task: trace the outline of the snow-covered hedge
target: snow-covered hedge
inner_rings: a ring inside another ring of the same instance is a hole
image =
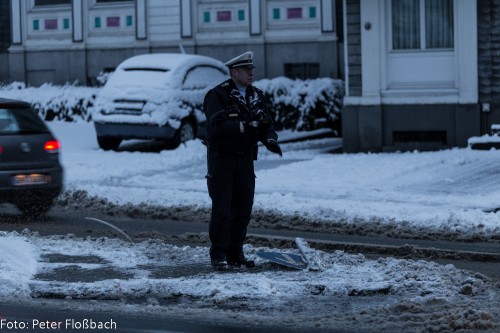
[[[45,84],[39,87],[27,87],[24,83],[14,82],[14,83],[0,87],[0,97],[7,98],[16,99],[31,103],[43,119],[50,121],[55,120],[72,122],[79,121],[91,121],[91,116],[89,109],[93,104],[95,98],[99,91],[99,88],[91,88],[72,85],[56,86],[49,84]]]
[[[340,114],[343,103],[343,97],[344,93],[342,81],[329,78],[323,78],[311,80],[293,80],[283,77],[272,79],[266,79],[255,82],[255,86],[264,91],[275,117],[275,127],[279,130],[285,129],[304,130],[311,130],[320,127],[328,127],[340,131]]]
[[[313,80],[293,80],[281,77],[270,80],[266,79],[255,82],[255,86],[264,91],[274,114],[275,125],[277,129],[310,130],[315,128],[327,126],[340,131],[340,110],[342,106],[343,94],[343,88],[342,81],[328,78],[324,78]],[[42,118],[48,121],[56,120],[73,122],[78,121],[92,121],[92,116],[90,110],[95,98],[99,92],[100,88],[85,87],[73,85],[56,86],[49,84],[45,84],[39,87],[28,87],[23,83],[16,82],[8,85],[0,86],[0,97],[22,100],[31,103],[38,111]]]

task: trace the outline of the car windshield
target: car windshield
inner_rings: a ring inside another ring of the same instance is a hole
[[[44,133],[49,131],[43,122],[32,110],[24,108],[0,108],[0,135],[5,134],[29,134]]]
[[[138,84],[143,87],[164,87],[170,76],[170,71],[162,69],[154,69],[134,68],[132,69],[127,69],[119,70],[113,73],[110,78],[108,82],[107,86],[118,86],[120,87],[137,86]]]

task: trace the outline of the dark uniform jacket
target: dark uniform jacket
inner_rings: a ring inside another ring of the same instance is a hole
[[[206,140],[210,151],[217,150],[238,154],[255,153],[258,141],[262,141],[265,145],[269,139],[277,140],[277,135],[274,130],[273,123],[263,92],[251,85],[246,88],[246,98],[243,98],[233,80],[229,79],[209,91],[205,97],[204,104],[204,110],[207,120],[207,136]],[[245,124],[243,134],[241,131],[240,125],[241,121]]]

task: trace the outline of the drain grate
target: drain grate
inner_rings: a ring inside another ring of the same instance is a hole
[[[50,263],[59,263],[86,264],[109,264],[109,262],[101,257],[92,255],[80,256],[67,255],[58,253],[53,253],[49,254],[45,254],[41,256],[42,261]]]
[[[111,279],[129,279],[134,277],[133,274],[117,270],[112,267],[106,266],[90,269],[83,268],[77,265],[68,265],[70,266],[58,267],[50,271],[37,274],[34,278],[36,280],[66,282],[90,282],[101,281]]]

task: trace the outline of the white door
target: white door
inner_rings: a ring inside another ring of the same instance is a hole
[[[386,73],[386,90],[404,90],[408,91],[450,89],[456,88],[455,37],[455,29],[454,0],[387,0],[386,5],[387,42]]]

